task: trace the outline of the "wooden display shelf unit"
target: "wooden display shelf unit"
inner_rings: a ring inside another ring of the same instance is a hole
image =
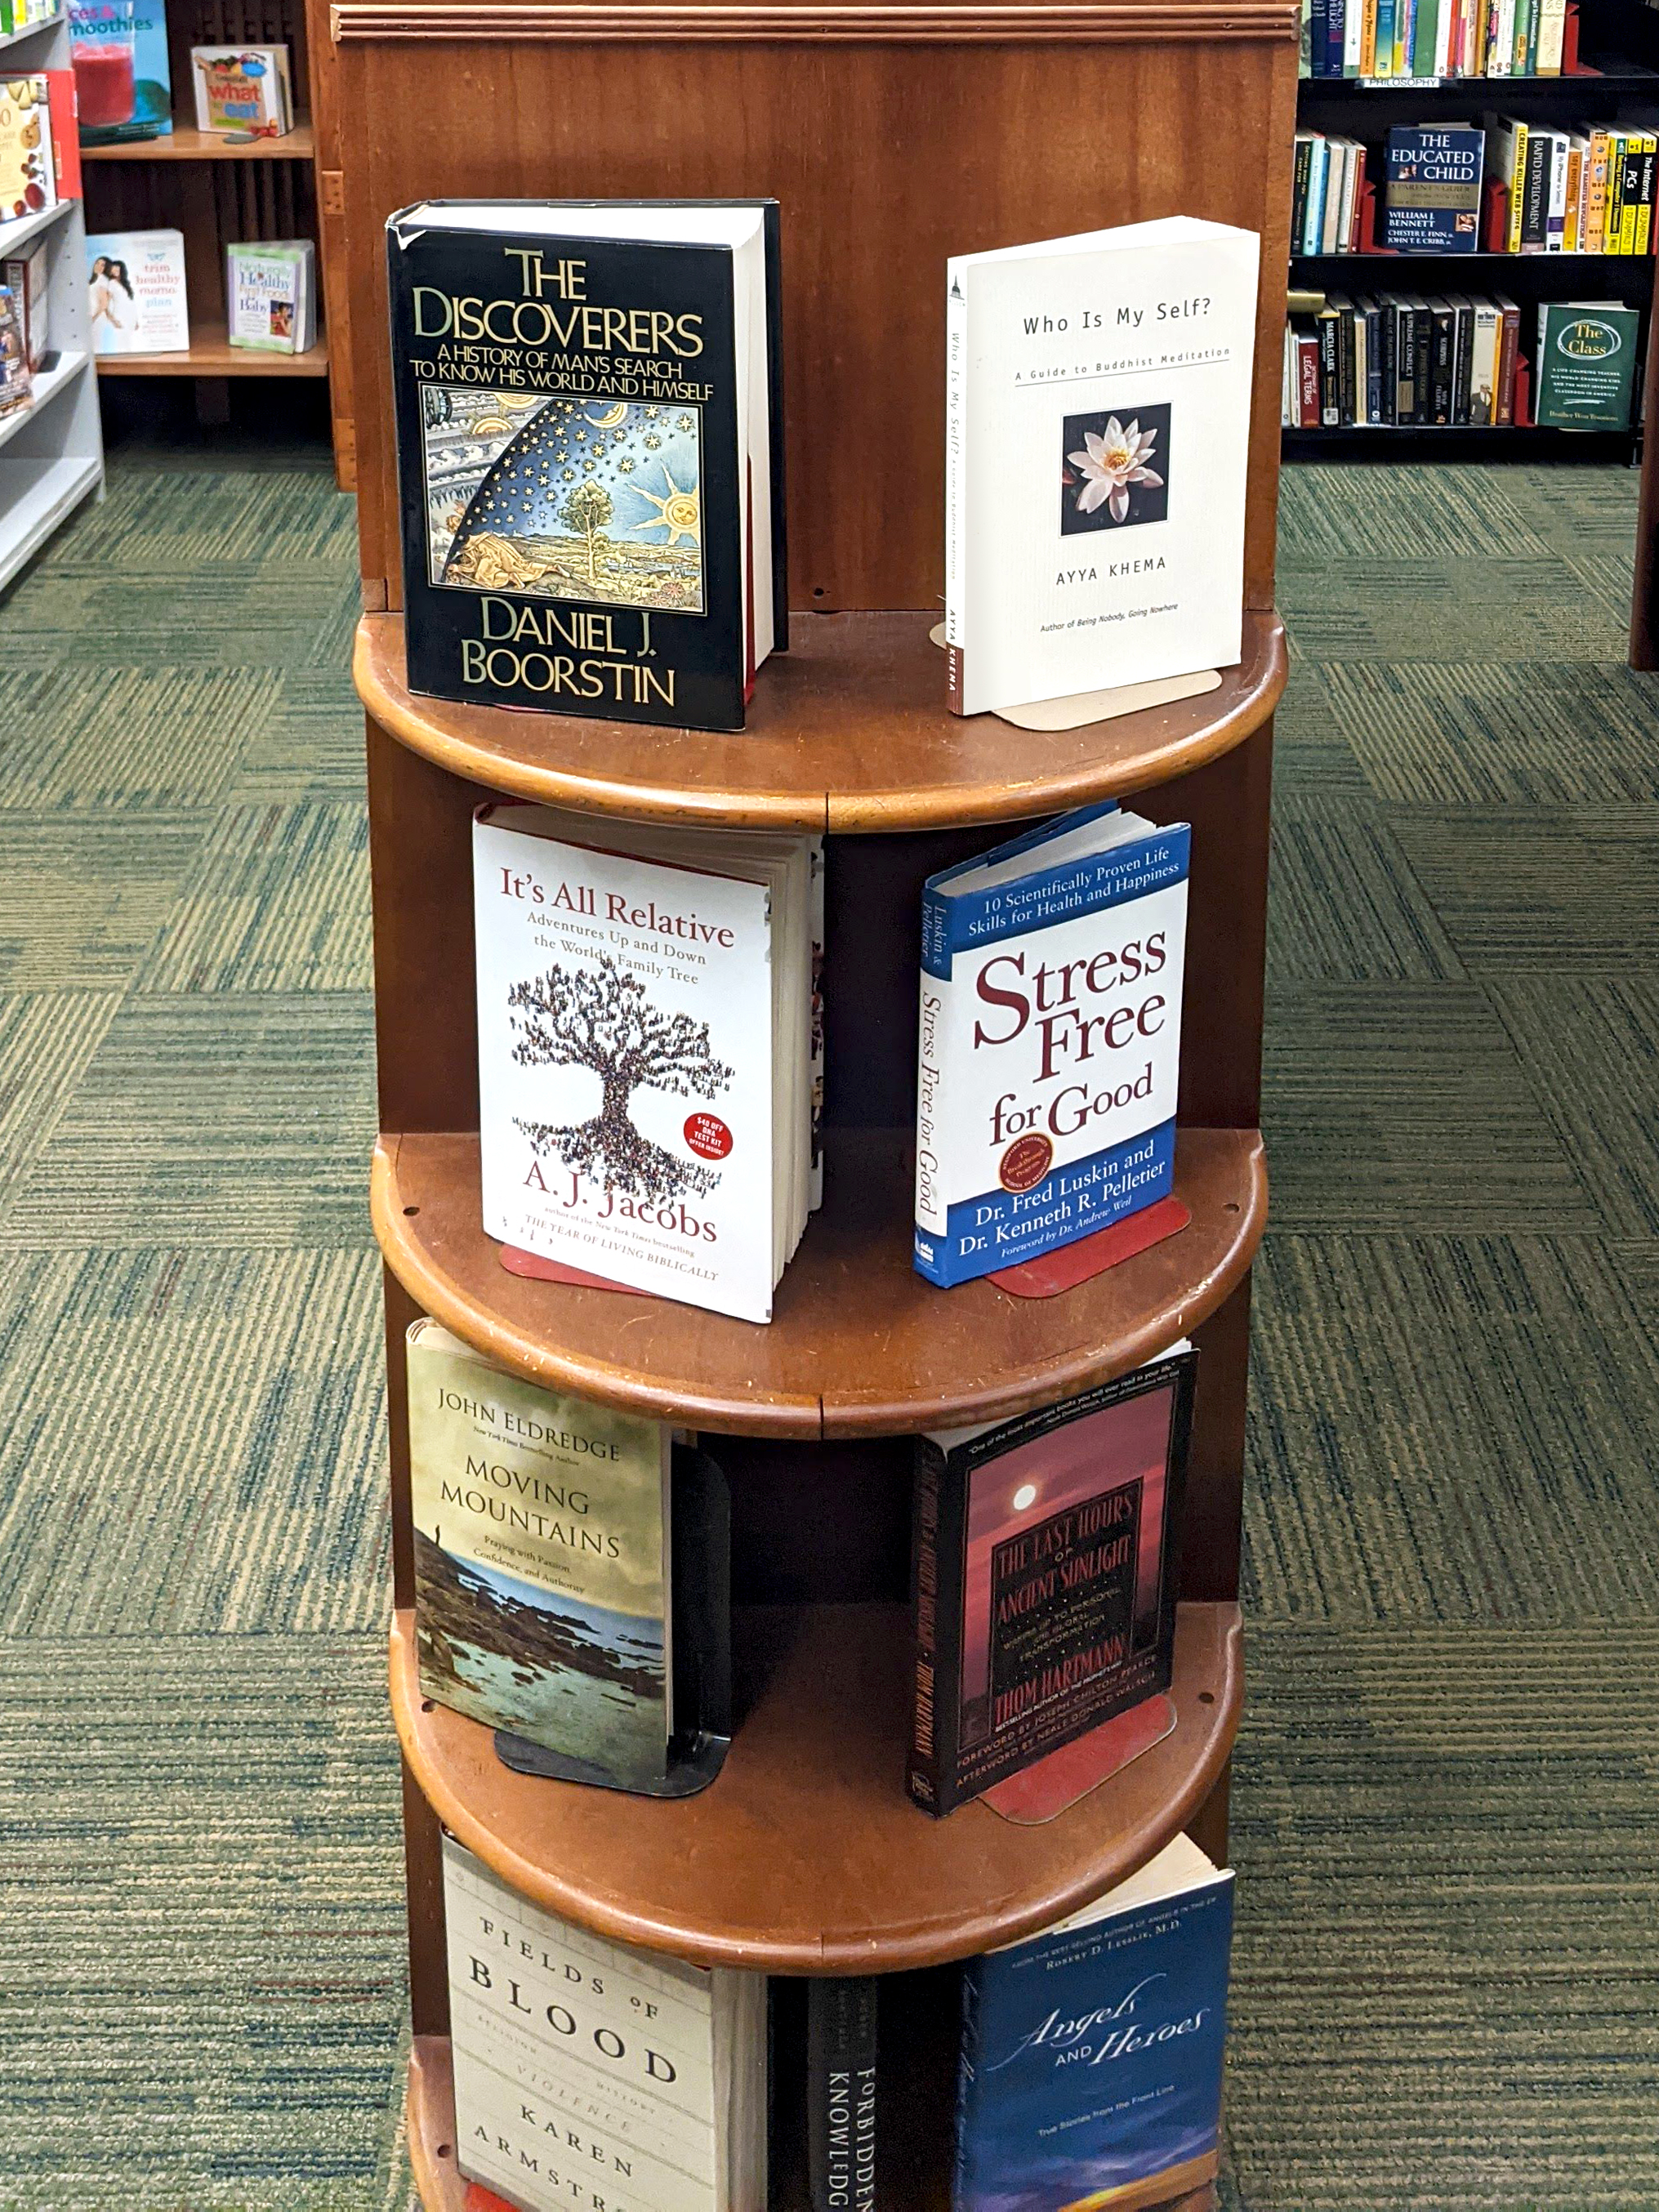
[[[189,349],[178,352],[106,354],[97,356],[98,373],[103,376],[231,378],[280,376],[324,377],[328,374],[329,357],[325,334],[305,354],[289,355],[230,345],[224,324],[192,324]]]
[[[662,1420],[735,1433],[802,1439],[906,1434],[1006,1418],[1084,1389],[1133,1367],[1207,1319],[1245,1277],[1266,1221],[1266,1168],[1255,1130],[1183,1128],[1176,1144],[1176,1192],[1194,1214],[1190,1227],[1057,1299],[1017,1297],[985,1278],[943,1294],[911,1265],[914,1147],[898,1133],[832,1129],[827,1150],[826,1198],[777,1289],[772,1322],[764,1328],[653,1297],[593,1292],[509,1274],[483,1228],[477,1135],[424,1133],[384,1139],[375,1153],[370,1204],[386,1263],[419,1306],[502,1365],[539,1383]]]
[[[845,833],[994,824],[1128,793],[1201,766],[1246,739],[1271,716],[1288,670],[1283,628],[1271,611],[1247,615],[1242,664],[1224,672],[1220,691],[1076,730],[1017,733],[996,715],[954,716],[941,695],[943,660],[928,614],[864,613],[802,617],[792,626],[792,649],[768,664],[744,731],[728,735],[456,705],[410,692],[400,615],[366,615],[359,628],[354,667],[358,690],[374,719],[404,744],[452,774],[523,799],[641,821]]]
[[[172,134],[154,139],[85,147],[82,160],[99,163],[112,161],[313,161],[316,154],[314,137],[309,122],[297,122],[292,131],[277,137],[244,142],[175,121]]]
[[[1164,1740],[1056,1819],[1022,1827],[975,1802],[934,1823],[909,1801],[903,1781],[912,1656],[908,1606],[866,1604],[763,1610],[738,1620],[737,1655],[759,1686],[716,1784],[696,1796],[657,1804],[649,1820],[625,1795],[519,1775],[499,1762],[488,1729],[421,1698],[411,1613],[396,1615],[391,1641],[392,1704],[400,1743],[416,1784],[449,1831],[540,1907],[621,1942],[670,1952],[698,1964],[795,1974],[909,1971],[957,1960],[1049,1926],[1143,1864],[1200,1810],[1227,1763],[1243,1704],[1243,1672],[1238,1608],[1230,1603],[1181,1607],[1172,1690],[1178,1724]]]
[[[1286,671],[1272,594],[1297,19],[1293,0],[1085,0],[1039,10],[963,6],[596,9],[542,0],[499,11],[430,0],[337,0],[315,112],[320,145],[337,147],[347,323],[330,321],[356,423],[364,603],[355,670],[367,711],[380,1130],[372,1202],[384,1258],[394,1576],[392,1698],[404,1754],[414,2046],[409,2093],[411,2158],[428,2212],[458,2212],[440,1841],[445,1824],[530,1899],[613,1938],[774,1975],[779,2161],[770,2202],[795,2212],[805,2185],[788,2164],[804,2046],[804,1975],[881,1972],[884,2035],[906,2058],[883,2078],[884,2197],[945,2212],[959,1960],[1075,1910],[1130,1874],[1182,1827],[1224,1856],[1228,1764],[1243,1696],[1237,1601],[1250,1267],[1267,1207],[1259,1103],[1272,718]],[[418,198],[546,194],[779,198],[782,207],[792,649],[762,670],[746,731],[728,736],[471,709],[411,694],[405,677],[382,238],[386,215]],[[672,1303],[509,1276],[481,1224],[471,846],[474,808],[501,793],[620,818],[826,834],[826,1196],[760,1328]],[[941,591],[943,272],[947,254],[1179,212],[1245,226],[1264,240],[1247,506],[1244,656],[1212,695],[1076,732],[1047,736],[945,711],[943,656],[929,640]],[[520,1373],[694,1431],[731,1480],[739,1723],[721,1775],[697,1798],[655,1801],[514,1775],[484,1729],[421,1697],[415,1662],[404,1338],[422,1312]],[[988,1281],[939,1291],[910,1267],[919,911],[923,879],[1034,816],[1112,796],[1193,830],[1176,1176],[1191,1226],[1060,1298],[1022,1301]],[[975,1803],[934,1821],[904,1790],[910,1482],[916,1431],[1027,1409],[1130,1367],[1190,1333],[1200,1351],[1182,1543],[1173,1734],[1052,1823],[1021,1827]],[[963,115],[1019,160],[963,161],[955,119]],[[1103,135],[1091,118],[1128,100],[1146,130]]]

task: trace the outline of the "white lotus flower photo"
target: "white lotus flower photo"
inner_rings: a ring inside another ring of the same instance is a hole
[[[1091,514],[1106,503],[1112,520],[1120,523],[1127,519],[1130,505],[1130,484],[1161,487],[1164,479],[1145,464],[1152,457],[1157,429],[1140,430],[1138,418],[1124,427],[1115,415],[1108,419],[1103,434],[1084,433],[1085,450],[1069,453],[1066,459],[1081,471],[1084,480],[1075,501],[1079,514]]]

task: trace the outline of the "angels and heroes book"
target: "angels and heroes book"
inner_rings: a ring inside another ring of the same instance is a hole
[[[1185,216],[951,258],[947,274],[946,631],[951,707],[966,715],[1236,665],[1242,653],[1244,518],[1260,238],[1255,234]]]
[[[770,1320],[773,1290],[803,1231],[812,1197],[814,842],[802,836],[623,824],[506,802],[480,808],[474,826],[483,1227],[497,1240],[613,1283],[756,1322]]]
[[[927,880],[923,907],[914,1255],[916,1270],[945,1288],[1022,1262],[1091,1235],[1170,1194],[1173,1188],[1190,826],[1156,824],[1108,802],[1059,818]]]
[[[1091,1906],[1040,1935],[969,1961],[963,1980],[963,2049],[959,2069],[954,2212],[1146,2212],[1203,2188],[1217,2176],[1234,1878],[1180,1834],[1138,1874]]]
[[[1183,1340],[1157,1361],[1073,1398],[1005,1422],[931,1434],[918,1440],[913,1552],[915,1686],[908,1778],[912,1796],[939,1816],[1170,1686],[1172,1673],[1181,1534],[1196,1353]]]
[[[593,718],[716,730],[740,730],[756,668],[787,639],[784,574],[778,224],[775,202],[422,202],[390,217],[387,230],[409,684],[436,697]]]

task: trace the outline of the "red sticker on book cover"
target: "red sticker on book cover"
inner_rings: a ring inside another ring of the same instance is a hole
[[[1048,1174],[1053,1158],[1053,1144],[1046,1135],[1033,1133],[1017,1139],[1006,1151],[999,1164],[999,1179],[1002,1188],[1012,1193],[1022,1193],[1034,1188]]]
[[[729,1127],[716,1115],[699,1111],[687,1117],[684,1126],[684,1139],[690,1149],[704,1159],[722,1159],[732,1152],[733,1141]]]

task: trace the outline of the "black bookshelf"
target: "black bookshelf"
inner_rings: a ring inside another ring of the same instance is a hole
[[[1304,78],[1297,84],[1297,128],[1360,140],[1367,148],[1369,175],[1380,190],[1385,134],[1396,125],[1463,119],[1480,125],[1496,113],[1535,117],[1554,127],[1610,123],[1659,128],[1659,9],[1638,0],[1580,0],[1580,61],[1576,73],[1556,77],[1460,78],[1426,83],[1371,84],[1357,79]],[[1476,253],[1424,255],[1375,252],[1291,255],[1291,289],[1355,292],[1467,289],[1507,295],[1522,306],[1522,348],[1531,357],[1535,322],[1531,311],[1540,301],[1608,298],[1643,310],[1641,355],[1647,353],[1654,292],[1655,256]],[[1282,449],[1285,459],[1637,459],[1642,448],[1639,419],[1628,432],[1578,433],[1528,428],[1351,426],[1284,430]],[[1639,359],[1635,385],[1638,410],[1644,384],[1644,362]]]

